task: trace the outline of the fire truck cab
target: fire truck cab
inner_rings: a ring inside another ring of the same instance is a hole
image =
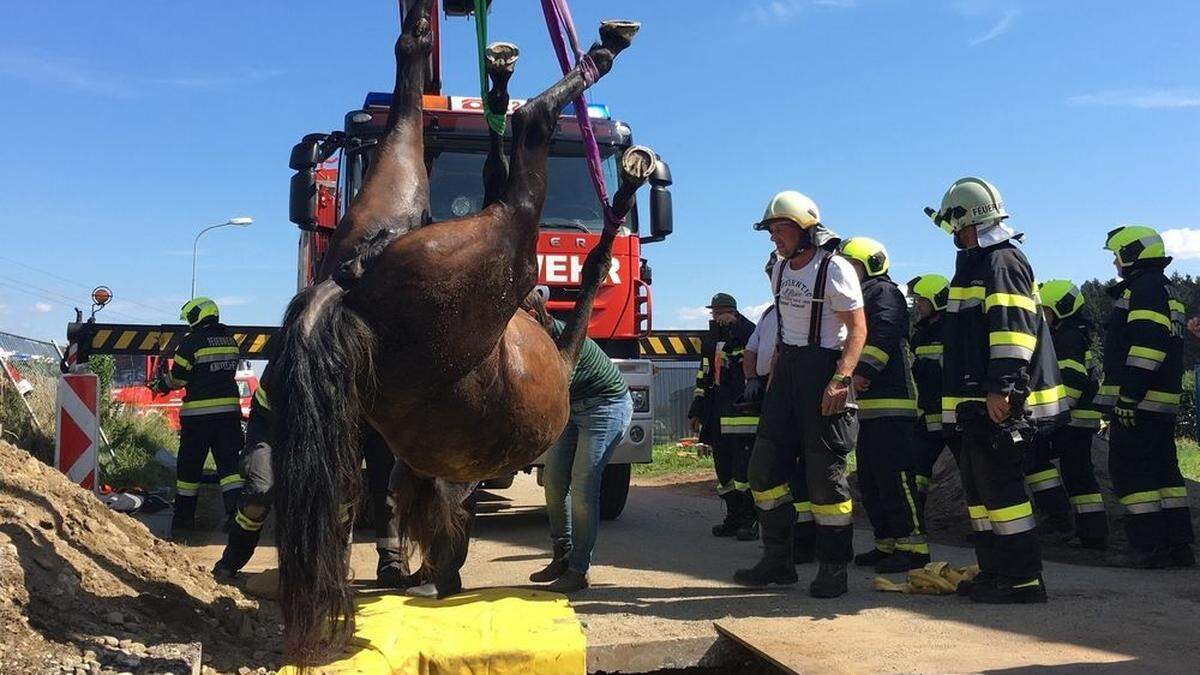
[[[643,233],[636,209],[630,214],[614,244],[612,268],[596,299],[588,333],[617,364],[629,383],[634,403],[634,418],[604,475],[602,517],[615,518],[624,506],[632,463],[650,463],[653,438],[651,361],[639,359],[638,340],[651,332],[651,268],[641,252],[643,244],[661,241],[673,232],[669,167],[660,160],[651,181],[648,232]],[[342,131],[306,135],[291,151],[290,219],[300,227],[298,288],[310,286],[338,222],[363,183],[385,128],[391,93],[369,93],[362,108],[347,113]],[[604,223],[602,208],[590,181],[579,124],[570,108],[563,115],[550,152],[548,190],[537,247],[538,282],[547,292],[550,312],[561,317],[573,307],[579,292],[579,276],[586,253],[597,244]],[[423,99],[426,161],[429,174],[432,219],[450,220],[481,210],[483,203],[482,169],[488,148],[488,130],[479,98],[426,94]],[[618,183],[617,158],[633,141],[629,125],[612,119],[606,106],[593,104],[587,109],[599,146],[610,199]],[[491,487],[504,487],[512,482],[510,476],[488,481]],[[514,98],[512,111],[525,102]],[[540,457],[533,466],[543,465]]]

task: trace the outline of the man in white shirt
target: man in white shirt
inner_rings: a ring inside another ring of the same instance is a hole
[[[761,406],[776,354],[779,329],[777,308],[772,303],[761,315],[754,331],[747,343],[743,367],[746,380],[745,394],[738,404],[741,411],[753,414],[755,429],[760,419]],[[793,529],[793,563],[797,565],[813,562],[815,555],[814,550],[816,533],[811,501],[809,501],[803,463],[797,460],[790,485],[796,519]],[[780,259],[774,249],[766,262],[765,269],[769,284],[773,281],[775,268]]]
[[[847,591],[846,565],[852,558],[852,503],[846,477],[846,456],[854,447],[858,429],[851,380],[865,341],[866,326],[858,277],[850,263],[834,253],[836,238],[821,225],[817,204],[800,192],[786,191],[775,195],[755,229],[768,231],[784,264],[777,265],[773,282],[779,318],[779,346],[771,382],[765,396],[749,471],[752,494],[758,511],[764,549],[762,558],[754,567],[736,571],[734,581],[749,586],[797,583],[793,554],[795,511],[789,482],[795,470],[797,455],[801,456],[817,532],[815,551],[820,568],[808,591],[812,597],[838,597]]]

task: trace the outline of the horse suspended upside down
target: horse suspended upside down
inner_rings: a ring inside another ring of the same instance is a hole
[[[409,539],[424,551],[437,533],[457,527],[462,509],[443,487],[444,481],[474,482],[511,472],[531,462],[557,438],[568,418],[568,382],[586,333],[595,296],[607,273],[616,227],[608,226],[583,265],[580,297],[559,344],[517,306],[536,284],[536,240],[546,194],[549,145],[564,107],[611,69],[615,57],[629,45],[640,25],[609,20],[579,66],[513,113],[511,157],[503,156],[503,139],[494,130],[484,171],[485,206],[478,214],[431,223],[422,123],[421,97],[431,43],[430,0],[411,1],[396,48],[396,83],[385,135],[364,185],[338,226],[315,285],[298,294],[287,309],[266,383],[275,421],[273,465],[277,488],[277,538],[286,653],[306,663],[342,645],[353,628],[353,594],[347,584],[351,505],[358,487],[358,423],[363,418],[378,431],[398,458],[413,468],[414,478],[396,496]],[[634,146],[621,158],[622,181],[612,203],[620,218],[632,207],[635,190],[649,178],[657,158],[651,151]],[[507,83],[518,57],[514,46],[498,43],[488,49],[489,109],[502,114],[508,107]]]

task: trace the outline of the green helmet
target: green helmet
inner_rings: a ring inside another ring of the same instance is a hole
[[[863,265],[868,278],[880,276],[887,272],[890,265],[887,252],[882,243],[867,237],[853,237],[843,242],[838,250],[842,255]]]
[[[1053,279],[1039,285],[1040,300],[1042,306],[1050,308],[1056,317],[1061,320],[1073,315],[1083,308],[1085,301],[1083,294],[1077,286],[1069,280],[1061,279]]]
[[[936,274],[926,274],[914,278],[908,282],[907,287],[910,295],[928,300],[937,311],[944,310],[947,306],[949,290],[949,280],[944,276]]]
[[[188,323],[193,328],[208,319],[219,320],[219,309],[216,303],[209,298],[200,296],[193,298],[184,304],[180,313],[180,318]]]
[[[926,213],[933,219],[935,224],[950,233],[955,233],[969,226],[989,223],[993,221],[1008,218],[1001,195],[994,185],[981,178],[975,177],[966,177],[958,180],[948,189],[942,199],[940,211],[935,212],[926,208]]]
[[[1120,267],[1127,267],[1139,261],[1166,258],[1165,246],[1161,237],[1153,228],[1137,225],[1130,225],[1116,228],[1108,233],[1104,248],[1114,253]]]

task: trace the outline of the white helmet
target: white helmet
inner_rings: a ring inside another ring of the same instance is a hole
[[[801,228],[806,230],[820,224],[820,212],[818,207],[812,199],[797,191],[788,190],[778,193],[770,201],[764,213],[763,219],[754,225],[754,230],[769,230],[767,223],[772,220],[781,219],[791,220]]]
[[[958,180],[948,189],[942,199],[940,210],[931,216],[937,225],[952,232],[956,232],[973,225],[983,225],[1008,218],[1001,195],[995,186],[982,178],[974,177],[966,177]]]

